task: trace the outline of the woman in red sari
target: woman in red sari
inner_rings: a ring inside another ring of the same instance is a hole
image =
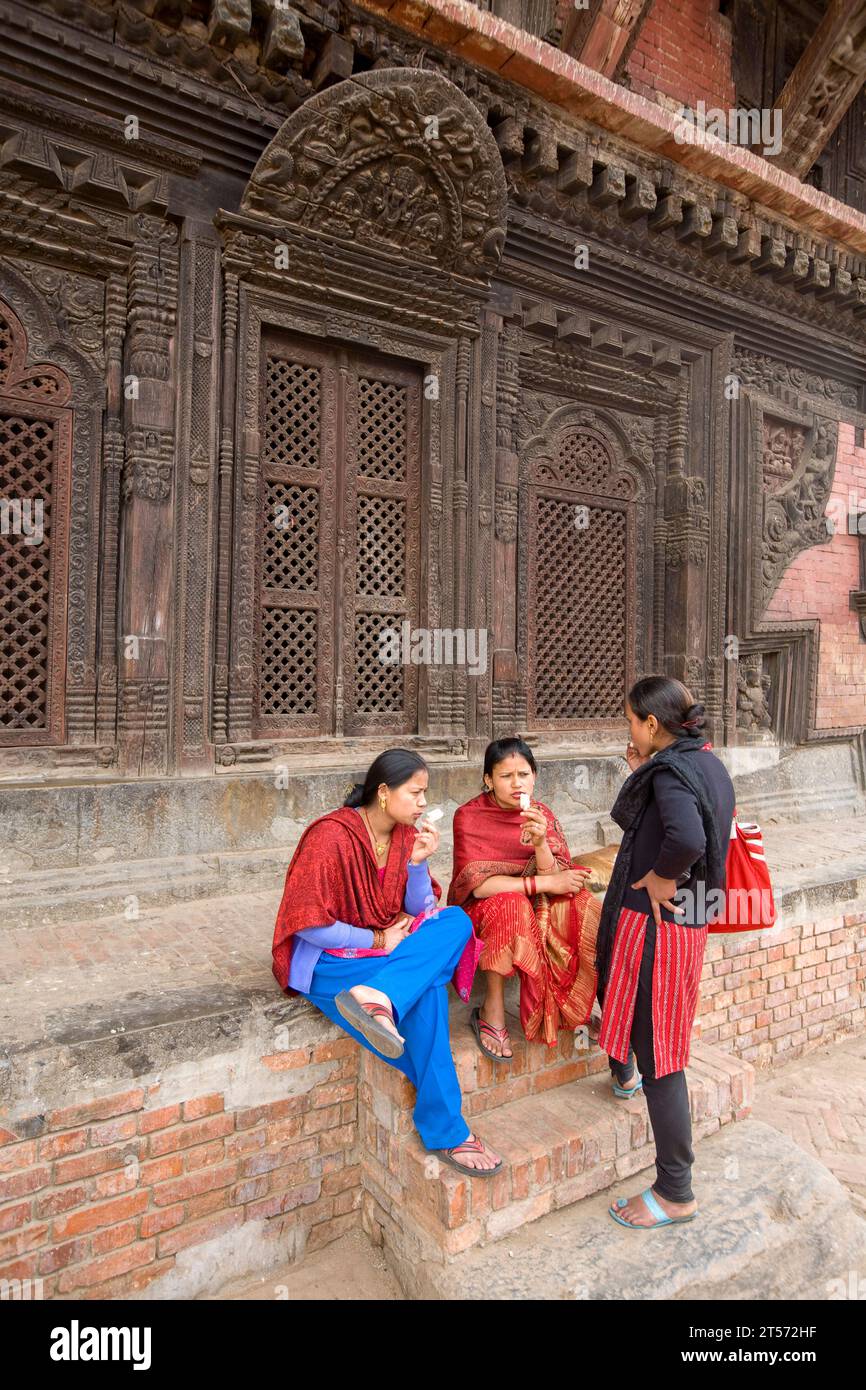
[[[595,950],[600,904],[586,888],[589,870],[574,866],[561,826],[549,807],[531,797],[538,770],[530,747],[522,740],[513,736],[492,742],[484,753],[484,792],[459,808],[454,819],[454,863],[447,903],[462,906],[472,920],[474,930],[451,981],[462,999],[468,1000],[476,968],[485,973],[486,995],[483,1003],[472,1011],[470,1023],[480,1049],[498,1061],[508,1062],[513,1055],[505,1022],[504,979],[517,972],[520,978],[520,1020],[527,1040],[556,1045],[559,1029],[575,1029],[588,1021],[596,994]]]

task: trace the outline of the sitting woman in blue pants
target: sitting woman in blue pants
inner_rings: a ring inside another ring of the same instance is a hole
[[[403,1072],[416,1089],[415,1122],[423,1144],[461,1172],[488,1177],[502,1168],[502,1160],[471,1131],[461,1114],[461,1093],[450,1049],[447,986],[473,928],[462,907],[435,908],[442,887],[431,878],[427,861],[438,845],[438,833],[433,824],[421,823],[429,774],[422,757],[401,748],[380,753],[342,807],[318,818],[305,829],[288,868],[273,939],[273,971],[283,990],[304,995],[364,1046]]]

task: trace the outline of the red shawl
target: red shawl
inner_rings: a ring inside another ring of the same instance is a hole
[[[534,866],[534,845],[519,843],[522,826],[520,808],[508,809],[500,807],[489,793],[481,793],[456,811],[453,824],[454,844],[453,872],[447,899],[449,905],[465,905],[479,884],[492,875],[522,876]],[[530,804],[542,810],[548,825],[547,842],[555,858],[557,869],[569,868],[571,861],[570,853],[560,824],[550,809],[533,798]]]
[[[272,950],[272,970],[282,989],[287,990],[292,948],[292,935],[302,929],[341,921],[368,928],[386,928],[401,912],[408,879],[407,865],[417,831],[414,826],[394,824],[383,880],[380,884],[377,865],[365,824],[355,808],[341,807],[316,819],[304,831],[288,867],[282,900],[276,918]],[[432,888],[437,900],[441,895],[441,886],[431,875]]]

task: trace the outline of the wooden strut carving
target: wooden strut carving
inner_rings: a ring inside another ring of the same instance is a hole
[[[835,468],[838,429],[834,421],[817,418],[813,427],[808,433],[795,424],[763,415],[760,472],[763,480],[764,504],[762,547],[763,600],[766,605],[789,564],[805,548],[831,540],[825,509],[830,494]]]
[[[285,121],[254,168],[240,208],[244,212],[406,258],[431,263],[460,275],[484,279],[499,263],[505,236],[506,182],[496,142],[469,99],[438,73],[417,70],[383,69],[351,78],[311,98]]]
[[[866,5],[860,0],[831,0],[822,21],[788,80],[776,104],[781,111],[782,149],[772,161],[801,178],[806,175],[862,88],[866,74]]]

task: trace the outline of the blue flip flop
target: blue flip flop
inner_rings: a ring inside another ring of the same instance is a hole
[[[608,1212],[612,1219],[622,1226],[635,1230],[651,1230],[661,1226],[666,1226],[685,1223],[693,1220],[697,1212],[678,1218],[672,1218],[665,1213],[652,1193],[652,1189],[648,1188],[640,1195],[652,1216],[656,1218],[652,1226],[640,1226],[625,1220],[614,1212],[612,1207],[608,1207]],[[620,1209],[626,1206],[630,1199],[620,1198],[615,1201],[615,1206]]]
[[[620,1098],[628,1098],[639,1094],[643,1092],[643,1080],[639,1079],[638,1084],[631,1088],[624,1088],[614,1081],[612,1087],[614,1095]]]

